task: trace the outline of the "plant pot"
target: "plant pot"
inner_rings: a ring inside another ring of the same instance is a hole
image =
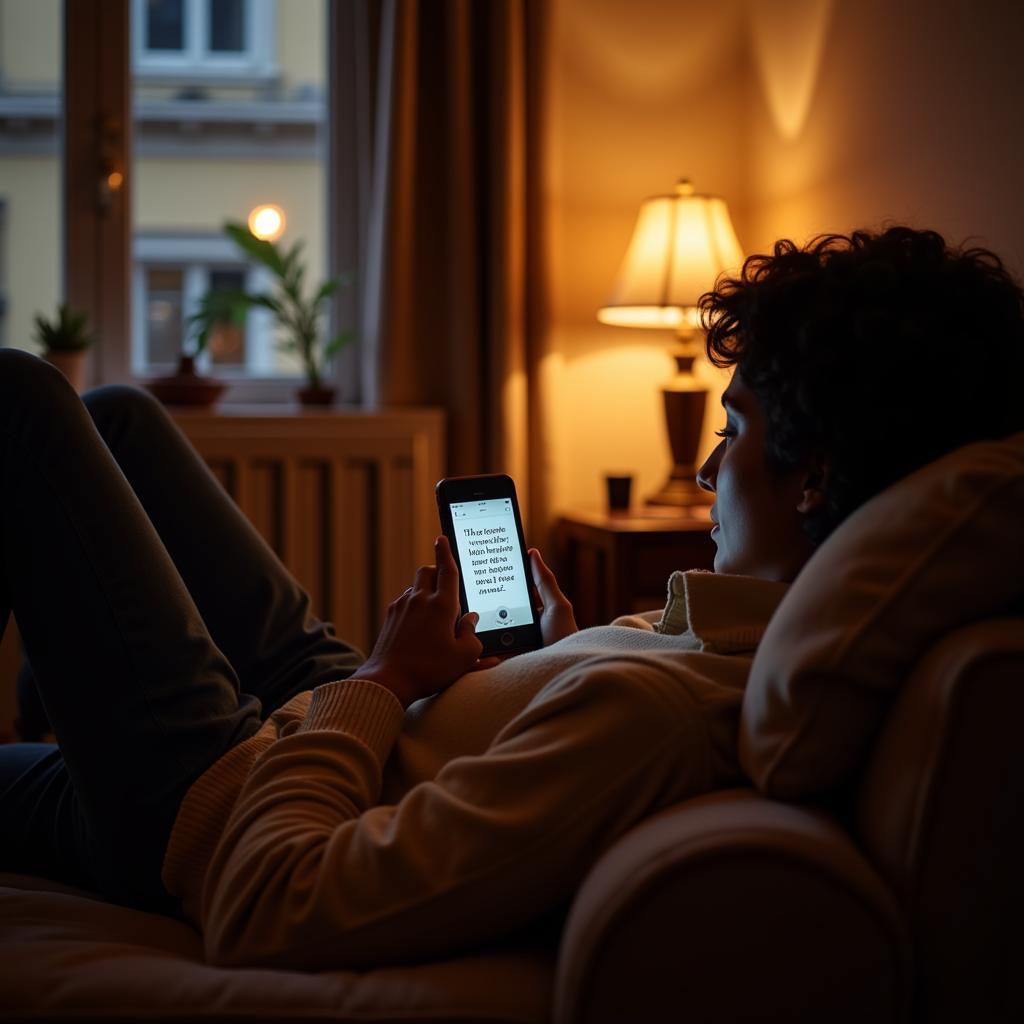
[[[327,406],[332,404],[335,396],[335,388],[322,386],[299,388],[297,394],[300,403],[305,406]]]
[[[178,370],[174,375],[155,379],[146,383],[147,389],[166,405],[211,406],[226,390],[227,385],[215,379],[201,376],[196,373],[193,356],[181,355]]]
[[[77,393],[81,393],[86,389],[85,370],[87,355],[86,350],[50,350],[45,353],[43,358],[61,371],[68,380]]]

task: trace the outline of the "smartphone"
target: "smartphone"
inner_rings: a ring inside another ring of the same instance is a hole
[[[483,655],[517,654],[542,647],[539,617],[533,598],[533,579],[527,560],[520,513],[513,479],[503,474],[445,478],[436,485],[436,494],[442,530],[448,539],[460,572],[460,599],[463,614],[475,611],[480,617],[475,631],[484,646]]]

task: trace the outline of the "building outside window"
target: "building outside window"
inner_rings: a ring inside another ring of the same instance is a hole
[[[7,278],[6,266],[7,258],[6,205],[3,199],[0,199],[0,347],[7,345],[7,288],[6,284]]]
[[[186,79],[201,76],[272,78],[277,74],[274,58],[276,36],[273,0],[133,0],[133,54],[136,74],[149,77],[169,76]]]
[[[99,340],[107,352],[123,344],[117,355],[123,378],[142,379],[166,373],[185,343],[188,319],[210,288],[266,290],[270,285],[222,232],[225,221],[245,222],[253,207],[273,203],[285,212],[284,247],[301,240],[310,288],[327,276],[327,0],[130,0],[133,122],[131,181],[133,267],[124,288],[131,296],[130,338]],[[63,3],[59,0],[0,0],[0,203],[6,215],[0,241],[6,313],[0,312],[5,343],[32,349],[32,315],[52,312],[66,290],[62,272],[62,215],[61,184],[61,144]],[[269,312],[252,311],[244,328],[216,333],[200,363],[201,371],[231,380],[228,401],[290,400],[303,369],[296,355],[279,350]]]
[[[134,243],[132,371],[138,375],[172,372],[184,347],[193,345],[195,336],[189,333],[188,322],[206,291],[250,292],[269,291],[273,284],[265,270],[242,263],[232,244],[222,236],[137,235]],[[273,325],[267,310],[251,310],[243,326],[229,325],[215,329],[196,364],[201,371],[235,379],[274,375],[279,367]]]

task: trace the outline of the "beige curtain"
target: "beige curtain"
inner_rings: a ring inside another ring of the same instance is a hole
[[[541,404],[539,386],[543,313],[539,208],[542,14],[541,0],[369,0],[366,38],[373,50],[372,143],[362,307],[362,389],[367,405],[440,405],[448,413],[448,472],[452,475],[504,471],[516,478],[524,513],[540,525],[545,521]]]

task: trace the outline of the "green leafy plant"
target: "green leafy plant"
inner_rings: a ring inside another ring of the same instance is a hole
[[[350,280],[342,276],[325,280],[309,296],[305,292],[305,267],[301,257],[303,243],[299,239],[289,249],[258,238],[242,223],[226,222],[224,231],[250,259],[271,271],[275,279],[273,293],[209,292],[204,298],[204,307],[191,319],[198,323],[197,343],[205,344],[212,329],[219,324],[236,321],[240,309],[243,322],[247,307],[258,306],[271,310],[284,336],[278,338],[277,345],[283,351],[297,353],[302,363],[309,387],[320,387],[326,365],[352,338],[352,332],[344,332],[329,340],[324,339],[321,328],[327,299]]]
[[[214,331],[220,327],[232,325],[244,327],[250,297],[243,292],[231,290],[210,290],[203,295],[197,312],[188,318],[185,354],[196,357],[206,348]]]
[[[67,303],[60,303],[57,308],[57,317],[51,321],[46,320],[41,314],[36,314],[34,320],[36,329],[35,338],[42,346],[46,352],[75,352],[84,350],[94,343],[96,337],[86,330],[87,313],[72,310]]]

